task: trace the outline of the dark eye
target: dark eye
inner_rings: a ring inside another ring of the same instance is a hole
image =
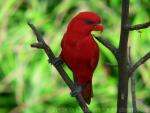
[[[86,24],[94,24],[96,23],[91,20],[87,19],[84,20]]]

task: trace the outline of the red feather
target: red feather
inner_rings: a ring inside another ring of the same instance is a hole
[[[65,34],[62,40],[61,44],[62,50],[60,56],[61,59],[65,62],[75,75],[77,78],[78,85],[82,85],[81,86],[87,83],[88,82],[87,86],[85,87],[81,93],[86,102],[89,104],[91,100],[91,97],[93,97],[92,84],[92,78],[94,70],[96,67],[98,62],[99,56],[99,49],[96,43],[91,34],[91,31],[94,30],[103,30],[103,27],[100,25],[96,25],[101,22],[100,18],[95,13],[91,12],[81,12],[83,13],[79,13],[76,17],[73,18],[68,26],[67,32]],[[90,24],[90,21],[93,22],[93,24]],[[87,22],[87,19],[89,23],[85,23]]]

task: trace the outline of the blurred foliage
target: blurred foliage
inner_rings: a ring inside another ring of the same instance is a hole
[[[72,17],[80,11],[91,11],[95,12],[102,17],[102,22],[105,27],[105,29],[102,35],[106,40],[108,40],[117,47],[119,42],[120,23],[121,13],[121,0],[50,0],[0,0],[0,71],[0,113],[82,113],[82,112],[74,98],[70,96],[68,87],[67,87],[58,74],[54,67],[48,64],[46,56],[43,51],[31,48],[30,44],[36,41],[35,37],[31,30],[27,25],[27,21],[30,21],[37,26],[43,35],[46,41],[57,56],[60,52],[60,42],[66,29],[67,25]],[[93,77],[94,98],[89,106],[93,113],[113,113],[116,111],[117,85],[117,68],[106,65],[108,63],[116,64],[115,59],[109,50],[106,49],[103,45],[99,44],[101,55],[98,65]],[[137,108],[140,113],[146,113],[150,112],[150,63],[149,61],[139,68],[135,73],[136,79]],[[129,38],[129,46],[131,46],[131,54],[133,62],[137,61],[142,56],[150,50],[150,34],[149,36],[150,28],[131,32]],[[150,20],[150,7],[149,0],[130,0],[130,23],[135,24],[142,23]],[[129,112],[132,112],[131,99],[131,95],[129,90]],[[64,65],[65,70],[69,73],[70,77],[72,77],[71,71]]]

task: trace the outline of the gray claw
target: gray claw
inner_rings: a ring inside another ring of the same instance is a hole
[[[74,90],[75,91],[70,92],[70,94],[72,97],[76,96],[81,93],[82,89],[82,87],[81,86],[77,86]]]

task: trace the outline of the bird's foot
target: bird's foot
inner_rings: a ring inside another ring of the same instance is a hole
[[[74,97],[75,96],[76,96],[82,92],[87,86],[89,82],[88,80],[87,82],[86,82],[82,85],[78,85],[75,81],[75,88],[71,93],[70,91],[70,95]]]
[[[61,65],[59,64],[63,64],[62,58],[61,60],[59,57],[56,57],[53,61],[50,59],[49,58],[48,62],[56,66]]]
[[[81,93],[82,89],[82,86],[76,86],[74,90],[70,92],[70,94],[73,98],[74,97]]]

